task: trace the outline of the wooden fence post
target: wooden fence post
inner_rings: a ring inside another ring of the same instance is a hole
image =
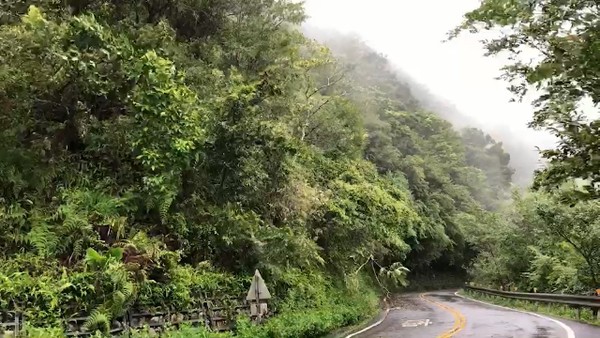
[[[15,313],[15,337],[16,337],[20,336],[21,327],[22,323],[21,318],[21,313]]]

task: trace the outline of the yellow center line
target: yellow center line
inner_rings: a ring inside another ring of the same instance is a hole
[[[462,313],[456,309],[439,302],[433,300],[427,297],[425,292],[418,297],[429,303],[433,304],[442,309],[450,313],[454,317],[455,321],[453,327],[449,330],[441,334],[436,338],[448,338],[452,337],[459,332],[465,328],[466,324],[466,319]]]

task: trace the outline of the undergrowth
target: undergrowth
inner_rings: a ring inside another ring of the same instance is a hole
[[[190,327],[167,328],[161,337],[174,338],[184,337],[199,338],[225,338],[229,337],[250,338],[298,338],[321,337],[337,329],[359,323],[369,318],[377,312],[379,301],[379,295],[375,287],[370,284],[366,278],[361,280],[359,286],[349,287],[345,285],[337,284],[315,278],[313,285],[306,284],[307,280],[303,280],[292,288],[296,292],[290,292],[286,298],[278,304],[279,313],[260,324],[253,323],[246,317],[238,317],[233,332],[215,333],[204,328]],[[55,328],[28,328],[25,337],[40,337],[55,338],[64,337],[62,330]],[[122,337],[145,338],[157,336],[151,329],[144,329],[135,331]],[[94,337],[106,337],[99,333]]]
[[[579,317],[578,317],[576,309],[561,305],[541,303],[515,299],[510,299],[489,295],[467,290],[463,290],[461,293],[474,299],[498,305],[537,313],[579,321],[594,325],[600,326],[600,320],[594,317],[591,310],[582,308]]]

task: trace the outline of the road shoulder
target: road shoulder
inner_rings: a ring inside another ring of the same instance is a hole
[[[571,327],[565,323],[567,320],[553,318],[548,316],[533,312],[512,308],[507,307],[486,302],[475,299],[460,293],[460,291],[458,291],[454,294],[459,297],[470,301],[475,302],[494,307],[500,308],[506,310],[522,313],[538,317],[553,322],[558,325],[565,330],[566,334],[567,334],[567,338],[584,338],[578,334],[576,337],[575,333]]]
[[[342,328],[335,331],[324,337],[325,338],[350,338],[354,337],[359,334],[367,331],[381,324],[387,317],[389,313],[389,309],[380,309],[375,316],[358,324]]]

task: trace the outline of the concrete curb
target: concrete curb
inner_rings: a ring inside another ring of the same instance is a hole
[[[325,338],[341,338],[354,337],[359,334],[364,332],[380,324],[385,320],[390,309],[380,309],[374,316],[369,319],[355,325],[343,327],[336,330],[324,337]]]
[[[380,313],[368,323],[366,324],[371,324],[353,333],[348,334],[342,337],[346,338],[350,338],[356,336],[369,330],[379,325],[386,319],[388,314],[389,314],[390,310],[388,307],[387,309],[380,311]],[[377,320],[374,323],[373,322],[372,324],[373,320]]]
[[[384,307],[379,309],[378,313],[369,319],[355,325],[349,326],[344,327],[339,329],[332,332],[323,338],[351,338],[357,335],[367,331],[381,324],[387,317],[391,309],[386,296],[380,301],[380,306]]]
[[[325,336],[324,338],[339,338],[354,337],[360,333],[362,333],[380,324],[385,320],[390,309],[380,309],[374,316],[369,319],[357,324],[350,326],[343,327],[336,330]]]

